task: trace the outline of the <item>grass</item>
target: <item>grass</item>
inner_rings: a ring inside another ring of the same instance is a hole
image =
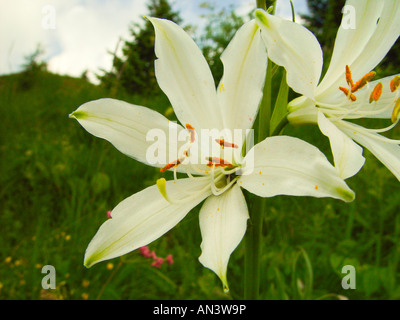
[[[108,92],[83,80],[44,73],[29,75],[18,74],[0,77],[0,104],[2,119],[0,130],[0,244],[0,299],[240,299],[243,291],[242,283],[244,247],[242,242],[231,256],[228,273],[231,295],[224,295],[218,278],[198,262],[201,241],[197,207],[175,228],[149,246],[158,256],[165,257],[171,253],[175,263],[171,265],[165,264],[159,269],[151,266],[151,259],[145,258],[137,251],[87,269],[83,265],[83,258],[86,247],[102,222],[106,220],[106,212],[130,195],[154,184],[161,172],[122,155],[106,141],[93,137],[67,116],[82,103],[103,97],[113,97],[137,104],[152,107],[163,114],[169,108],[169,101],[162,95],[140,97]],[[330,199],[298,198],[283,196],[268,199],[268,208],[264,215],[263,241],[262,246],[261,299],[400,299],[399,277],[400,229],[398,182],[387,169],[365,150],[367,161],[361,172],[346,182],[357,193],[357,199],[350,204]],[[303,138],[318,146],[330,158],[328,142],[315,127],[288,128],[285,133]],[[41,282],[44,276],[40,269],[45,265],[53,265],[56,269],[56,290],[42,290]],[[341,285],[344,265],[356,266],[356,290],[344,290]],[[252,195],[247,195],[251,211]],[[394,136],[399,137],[399,130],[395,129]]]

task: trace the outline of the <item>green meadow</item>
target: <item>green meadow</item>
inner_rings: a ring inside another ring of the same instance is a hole
[[[155,183],[163,174],[118,152],[110,143],[92,136],[68,115],[85,102],[105,97],[117,98],[136,104],[150,107],[164,114],[169,111],[169,101],[164,95],[132,96],[124,93],[110,92],[83,79],[56,75],[46,72],[38,72],[30,75],[22,73],[0,77],[0,105],[2,118],[0,129],[0,299],[242,299],[245,247],[243,241],[231,256],[228,271],[228,279],[231,290],[229,295],[224,294],[218,277],[199,263],[201,237],[198,220],[198,208],[194,209],[173,229],[149,246],[160,258],[172,255],[174,264],[165,263],[159,268],[152,266],[152,259],[143,257],[138,250],[119,258],[100,263],[89,269],[82,266],[86,247],[108,214],[121,200]],[[367,161],[360,173],[346,182],[356,193],[356,200],[350,204],[331,199],[300,198],[281,196],[268,199],[263,228],[261,282],[261,299],[400,299],[399,270],[400,246],[399,181],[365,149]],[[329,143],[315,127],[289,127],[285,128],[285,134],[300,137],[315,144],[331,159]],[[47,264],[56,268],[56,289],[42,289],[42,268]],[[344,265],[353,265],[356,271],[356,289],[342,289],[342,279],[347,275],[341,271]],[[388,133],[394,137],[400,138],[399,127]],[[251,215],[253,197],[247,193]],[[363,124],[376,126],[376,122],[363,122]]]

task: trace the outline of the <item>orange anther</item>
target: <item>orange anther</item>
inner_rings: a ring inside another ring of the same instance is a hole
[[[170,163],[167,164],[167,165],[160,169],[160,173],[161,171],[162,173],[174,167],[176,167],[183,162],[185,158],[181,158],[176,160],[175,160]]]
[[[206,159],[209,161],[207,165],[208,167],[212,167],[214,165],[216,167],[232,167],[233,165],[227,161],[221,158],[215,157],[207,157]]]
[[[240,147],[236,144],[227,142],[226,143],[224,139],[216,139],[215,141],[219,144],[221,145],[222,149],[224,149],[224,147],[237,148],[238,148]]]
[[[186,124],[186,128],[190,133],[190,140],[192,144],[195,140],[195,131],[194,127],[189,124]]]
[[[391,92],[395,92],[398,88],[400,85],[400,76],[397,75],[391,80],[390,85]]]
[[[370,72],[365,75],[351,87],[351,92],[354,93],[363,87],[375,77],[376,73],[373,71],[371,72]]]
[[[372,103],[374,101],[378,101],[381,96],[383,88],[383,85],[380,81],[374,88],[372,92],[371,93],[369,103]]]
[[[346,65],[346,70],[345,74],[346,76],[346,80],[350,88],[354,86],[354,83],[352,79],[352,74],[350,69],[348,65]]]
[[[352,101],[353,101],[353,102],[357,100],[356,96],[350,93],[349,90],[343,87],[339,87],[339,88],[346,96],[347,97]]]

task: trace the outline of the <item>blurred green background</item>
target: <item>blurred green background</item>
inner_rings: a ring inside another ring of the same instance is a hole
[[[100,75],[101,85],[95,85],[87,81],[84,73],[80,79],[47,72],[45,61],[40,60],[41,48],[27,57],[23,72],[0,77],[0,104],[2,119],[0,127],[0,299],[241,299],[243,290],[243,243],[232,253],[227,274],[231,289],[230,295],[223,294],[220,282],[213,272],[203,267],[198,261],[201,240],[197,207],[176,227],[148,247],[160,257],[173,256],[174,264],[165,263],[159,268],[152,266],[152,259],[143,257],[138,250],[120,258],[100,263],[87,270],[83,265],[83,255],[89,242],[112,208],[125,198],[153,184],[161,175],[159,170],[137,162],[121,154],[108,142],[93,137],[67,115],[89,100],[111,97],[152,108],[174,120],[168,100],[157,87],[152,69],[154,33],[146,23],[141,29],[132,31],[133,41],[124,43],[123,55],[114,59],[113,69]],[[399,299],[400,214],[399,181],[365,149],[366,164],[358,175],[346,181],[358,196],[353,203],[347,204],[336,200],[279,196],[268,200],[268,209],[264,215],[261,280],[261,299]],[[207,32],[198,40],[217,80],[221,76],[220,53],[236,30],[249,17],[239,17],[230,11],[214,12],[210,6]],[[331,159],[329,143],[316,127],[287,127],[284,133],[302,138],[316,145]],[[336,30],[339,21],[328,18],[338,12],[334,2],[326,0],[326,9],[313,9],[307,21],[311,26]],[[172,11],[166,0],[149,1],[149,13],[179,22],[179,14]],[[354,265],[357,272],[357,290],[344,290],[341,285],[343,265]],[[389,56],[376,70],[379,77],[392,74],[397,66],[399,49],[397,43]],[[56,269],[56,290],[42,290],[43,265],[53,265]],[[314,29],[322,44],[332,40],[332,35]],[[362,124],[368,126],[384,126],[385,122],[364,120]],[[400,131],[397,126],[388,136],[399,139]],[[331,47],[323,45],[325,55],[329,57]],[[327,23],[312,23],[324,18]],[[311,8],[315,1],[309,1]]]

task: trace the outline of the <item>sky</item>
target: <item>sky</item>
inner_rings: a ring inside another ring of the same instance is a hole
[[[48,62],[48,68],[51,72],[78,77],[87,70],[89,78],[92,82],[96,82],[95,73],[101,73],[101,69],[110,70],[112,65],[112,55],[108,52],[114,52],[120,40],[131,40],[129,26],[133,23],[141,23],[143,16],[147,14],[146,0],[12,0],[0,0],[0,74],[14,73],[20,71],[26,57],[32,54],[40,43],[45,52],[42,59]],[[199,16],[205,12],[198,7],[205,0],[170,0],[174,10],[178,11],[183,19],[183,25],[189,24],[198,26],[197,32],[200,32],[207,21]],[[231,6],[238,15],[245,15],[255,7],[256,0],[207,0],[218,9]],[[289,0],[278,0],[276,14],[291,20],[291,9]],[[296,14],[307,13],[306,0],[293,0]]]

